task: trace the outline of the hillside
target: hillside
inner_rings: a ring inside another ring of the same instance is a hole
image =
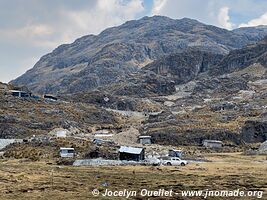
[[[114,114],[106,111],[92,104],[88,104],[65,102],[62,101],[58,102],[49,101],[42,98],[34,99],[36,98],[24,98],[14,97],[8,92],[8,88],[13,89],[13,86],[0,83],[0,138],[26,138],[35,135],[46,135],[55,128],[62,128],[72,130],[74,135],[83,132],[91,132],[97,128],[102,127],[106,127],[110,128],[114,127],[118,128],[122,119]]]
[[[160,75],[176,81],[176,92],[171,95],[155,97],[152,99],[165,105],[164,111],[160,114],[152,117],[145,122],[142,131],[154,137],[156,141],[162,144],[178,144],[183,145],[196,144],[200,144],[203,139],[207,138],[221,140],[236,145],[244,143],[264,142],[267,138],[266,125],[267,120],[266,116],[267,108],[267,89],[266,85],[267,75],[266,55],[267,49],[266,37],[264,39],[255,44],[231,51],[226,55],[213,54],[205,51],[200,51],[192,50],[163,57],[146,66],[141,70],[151,70]]]
[[[254,31],[242,29],[235,31],[230,31],[213,26],[204,24],[195,20],[185,18],[178,20],[171,19],[166,17],[155,16],[153,17],[145,17],[139,20],[128,21],[120,26],[107,29],[98,35],[90,35],[79,38],[71,44],[65,44],[60,46],[50,53],[44,56],[28,71],[23,75],[11,82],[13,85],[25,85],[34,92],[41,94],[46,93],[72,93],[86,91],[94,89],[100,86],[104,86],[122,81],[128,80],[132,73],[139,72],[142,67],[162,57],[171,54],[182,52],[191,47],[197,48],[217,54],[226,54],[231,50],[243,47],[248,44],[258,41],[267,31],[264,29],[250,28]],[[262,33],[257,35],[258,32]]]
[[[244,144],[262,142],[267,139],[266,128],[267,109],[266,104],[267,91],[266,84],[267,76],[266,59],[267,45],[266,38],[256,42],[259,38],[263,37],[265,29],[259,27],[229,31],[188,19],[174,20],[164,17],[157,16],[128,22],[120,26],[107,29],[97,36],[86,36],[77,40],[72,44],[60,46],[51,53],[41,58],[34,68],[11,83],[26,85],[34,92],[47,92],[57,94],[60,100],[56,102],[48,102],[43,99],[22,99],[11,97],[2,92],[1,101],[1,137],[22,137],[35,134],[44,135],[55,128],[60,127],[68,129],[76,128],[79,132],[87,134],[91,137],[94,130],[108,128],[115,134],[123,135],[124,131],[135,129],[137,133],[151,135],[155,144],[174,145],[200,145],[203,139],[216,139],[233,146],[243,146]]]

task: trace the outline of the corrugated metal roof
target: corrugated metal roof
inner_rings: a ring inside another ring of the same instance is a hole
[[[74,148],[69,148],[61,147],[60,150],[74,150]]]
[[[119,152],[122,152],[134,154],[140,154],[142,152],[143,148],[132,147],[122,146],[121,146],[119,150]]]
[[[170,149],[169,151],[182,152],[184,150],[178,149]]]
[[[23,141],[22,139],[0,139],[0,150],[4,148],[10,144],[15,143],[17,143],[15,142],[19,143]]]
[[[141,135],[143,136],[139,136],[139,139],[150,139],[152,137],[150,136],[145,136]]]

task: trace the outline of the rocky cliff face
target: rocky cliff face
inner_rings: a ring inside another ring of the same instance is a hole
[[[244,127],[243,127],[241,132],[241,136],[244,141],[244,142],[253,143],[261,143],[266,141],[267,139],[267,119],[261,118],[263,119],[252,120],[246,121]]]
[[[172,54],[163,58],[157,60],[149,64],[142,69],[147,70],[153,71],[158,74],[169,78],[175,81],[176,84],[181,84],[185,83],[194,79],[201,73],[208,71],[212,67],[218,64],[223,57],[224,56],[220,54],[216,54],[209,52],[192,50],[188,50],[181,53],[176,54]]]
[[[166,17],[155,16],[153,17],[145,17],[139,20],[135,20],[127,22],[120,26],[107,29],[98,35],[89,35],[78,39],[71,44],[65,44],[58,47],[51,53],[44,56],[36,63],[34,67],[23,75],[12,82],[12,84],[19,85],[25,85],[35,92],[40,93],[70,93],[86,91],[99,87],[126,80],[131,73],[139,71],[140,68],[162,56],[181,52],[190,47],[199,48],[203,50],[221,54],[226,54],[231,50],[241,47],[249,43],[253,43],[263,36],[254,37],[253,34],[248,34],[246,30],[233,31],[229,31],[214,26],[206,25],[195,20],[187,19],[174,20]],[[253,33],[259,31],[254,29]]]
[[[218,65],[212,69],[211,72],[218,75],[219,74],[231,73],[231,72],[240,70],[245,68],[255,63],[258,63],[265,67],[267,67],[267,37],[264,38],[264,39],[255,44],[246,46],[246,47],[232,51],[222,59],[220,63],[216,64]]]
[[[210,83],[208,84],[208,88],[215,84],[217,88],[218,87],[222,86],[225,81],[218,77],[217,76],[230,73],[241,70],[245,69],[250,66],[259,64],[260,65],[267,68],[267,36],[257,43],[249,45],[239,49],[230,51],[229,54],[225,55],[217,54],[210,52],[202,50],[196,50],[188,49],[181,53],[171,54],[167,56],[162,57],[151,63],[142,68],[142,70],[147,70],[152,71],[161,76],[174,80],[176,84],[183,84],[196,79],[205,79],[207,76],[206,72],[210,75],[217,77],[220,81],[216,81],[216,78]],[[238,77],[234,80],[230,79],[235,82],[243,77]],[[216,85],[216,82],[220,82],[220,86]],[[243,87],[244,90],[247,87]],[[229,87],[229,91],[231,90]]]

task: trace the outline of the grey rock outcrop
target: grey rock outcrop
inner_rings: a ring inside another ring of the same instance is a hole
[[[264,38],[264,39],[255,44],[246,46],[246,47],[239,49],[231,51],[228,55],[223,58],[220,63],[217,64],[217,67],[215,67],[211,70],[211,74],[215,74],[216,75],[229,73],[243,69],[255,63],[258,63],[267,68],[267,37]]]
[[[267,140],[267,120],[265,119],[260,119],[256,120],[250,120],[245,122],[245,124],[242,129],[241,134],[241,139],[246,142],[249,143],[254,143],[263,142]]]
[[[149,64],[142,69],[149,70],[161,75],[161,76],[165,76],[175,81],[176,84],[182,84],[192,80],[196,78],[199,74],[207,71],[214,66],[218,64],[223,57],[223,55],[219,54],[215,54],[210,52],[193,50],[188,50],[181,53],[173,54],[157,60]]]

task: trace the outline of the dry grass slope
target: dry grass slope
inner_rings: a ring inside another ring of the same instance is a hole
[[[1,182],[0,189],[1,199],[19,200],[34,199],[48,200],[53,199],[57,200],[62,199],[77,199],[81,200],[94,199],[126,199],[124,198],[106,198],[102,197],[94,198],[90,192],[96,188],[103,192],[106,188],[110,190],[117,190],[126,189],[139,191],[141,187],[151,190],[164,189],[168,190],[172,189],[176,192],[180,192],[183,190],[233,190],[237,189],[244,190],[264,190],[264,195],[262,199],[267,199],[267,174],[262,172],[267,171],[266,162],[266,157],[260,156],[245,156],[237,153],[233,154],[209,154],[205,156],[214,162],[191,164],[185,167],[145,167],[141,166],[107,167],[77,167],[57,166],[53,164],[47,164],[44,162],[25,162],[22,160],[1,160],[0,170]],[[179,198],[152,198],[155,199],[189,199],[187,198],[177,197]],[[134,199],[146,199],[148,198],[135,197]],[[200,198],[189,198],[192,199],[202,199]],[[107,186],[102,185],[107,182]],[[221,198],[211,198],[215,200]],[[251,198],[242,198],[245,199],[253,199]]]

